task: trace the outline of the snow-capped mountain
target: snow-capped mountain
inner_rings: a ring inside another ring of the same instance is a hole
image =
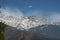
[[[33,16],[25,17],[20,18],[12,16],[0,16],[0,22],[4,22],[6,24],[10,26],[13,26],[11,27],[7,27],[7,29],[5,33],[5,34],[9,36],[10,34],[12,38],[13,35],[13,38],[15,34],[17,36],[16,32],[17,33],[18,33],[20,32],[13,29],[17,28],[19,30],[24,30],[34,33],[38,33],[39,36],[39,34],[48,35],[49,37],[56,38],[60,38],[60,22],[56,22],[52,23],[51,21],[51,23],[46,19],[42,17]],[[13,28],[12,29],[12,27],[13,27]],[[14,31],[13,32],[13,30],[14,30]],[[12,34],[11,35],[11,33],[12,33]]]
[[[24,30],[25,28],[25,30],[29,29],[33,27],[35,27],[39,25],[41,25],[48,24],[48,20],[42,17],[33,16],[25,17],[20,18],[12,16],[0,16],[0,21],[4,22],[6,24],[17,28],[18,29]]]

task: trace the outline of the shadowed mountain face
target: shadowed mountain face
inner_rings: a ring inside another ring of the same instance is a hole
[[[39,26],[34,28],[29,29],[29,31],[34,32],[38,34],[41,34],[46,35],[51,38],[58,38],[59,40],[60,36],[60,25],[41,25],[43,26]]]
[[[40,26],[29,29],[28,31],[24,30],[23,31],[10,26],[7,27],[5,33],[4,32],[6,40],[60,40],[59,37],[60,39],[60,30],[59,32],[60,28],[60,27],[56,25],[48,25],[50,27],[46,27],[42,29],[40,28],[42,27],[47,25],[43,25],[40,27]]]

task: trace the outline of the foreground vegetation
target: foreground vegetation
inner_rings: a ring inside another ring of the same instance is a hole
[[[4,33],[6,26],[7,25],[1,22],[0,23],[0,40],[4,40]]]

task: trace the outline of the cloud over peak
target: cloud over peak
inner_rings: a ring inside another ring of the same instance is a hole
[[[12,8],[6,7],[4,8],[0,8],[0,15],[8,16],[12,16],[23,17],[23,13],[18,9],[16,8]]]
[[[33,11],[31,10],[31,11],[27,11],[26,14],[21,11],[20,11],[20,9],[17,8],[5,7],[4,8],[2,7],[2,8],[0,8],[0,15],[3,15],[3,16],[16,16],[16,17],[23,17],[23,16],[41,16],[47,18],[49,21],[52,21],[52,22],[60,22],[60,13],[57,12],[49,12],[50,13],[46,12],[46,14],[48,14],[46,17],[45,12],[41,10],[39,11],[39,10],[34,10]],[[32,6],[29,6],[32,7]],[[50,15],[49,15],[50,14]]]
[[[47,18],[53,22],[60,22],[60,13],[53,13]]]

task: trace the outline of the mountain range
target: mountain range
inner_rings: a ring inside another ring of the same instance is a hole
[[[57,40],[58,39],[60,39],[60,22],[50,22],[46,19],[42,17],[36,16],[22,17],[20,18],[12,16],[0,16],[0,22],[2,22],[8,25],[9,25],[6,29],[5,34],[8,38],[16,36],[14,37],[16,38],[19,34],[20,32],[24,31],[21,35],[26,33],[24,32],[26,32],[30,33],[28,32],[33,33],[39,35],[37,36],[41,35],[45,35],[47,39],[48,38],[52,38],[55,40],[55,39],[54,38],[57,38],[56,39]],[[13,39],[12,38],[12,40],[13,40]]]

